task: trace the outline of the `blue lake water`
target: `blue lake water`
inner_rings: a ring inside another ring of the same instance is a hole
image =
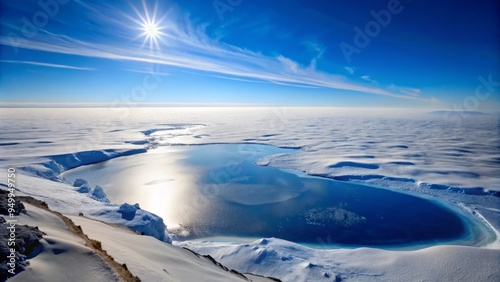
[[[114,159],[106,162],[77,168],[63,174],[66,179],[85,178],[90,184],[103,186],[112,203],[139,203],[142,207],[163,217],[170,230],[181,239],[193,239],[211,237],[275,237],[301,243],[319,244],[381,246],[453,241],[466,237],[481,237],[471,220],[436,202],[411,195],[359,184],[331,180],[265,166],[259,166],[254,163],[266,155],[292,153],[297,150],[278,148],[266,145],[244,144],[214,144],[195,146],[176,146],[152,150],[147,153]]]

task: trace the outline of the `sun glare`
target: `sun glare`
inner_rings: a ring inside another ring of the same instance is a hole
[[[144,0],[142,2],[142,12],[134,6],[131,7],[137,15],[138,19],[131,18],[131,20],[137,24],[140,31],[138,38],[141,37],[144,39],[142,46],[149,42],[149,47],[152,49],[160,49],[159,41],[163,41],[162,36],[165,35],[162,31],[165,28],[161,25],[166,15],[160,18],[157,17],[158,10],[157,1],[151,11]]]
[[[157,24],[153,22],[147,22],[149,23],[145,23],[143,27],[145,36],[150,39],[156,39],[159,35],[159,30]]]

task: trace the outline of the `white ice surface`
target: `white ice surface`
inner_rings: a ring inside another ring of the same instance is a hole
[[[1,144],[12,143],[16,145],[0,146],[3,161],[9,160],[9,164],[24,163],[29,158],[104,149],[142,148],[147,144],[189,144],[255,142],[287,147],[302,147],[300,154],[273,157],[267,162],[280,167],[293,168],[315,174],[346,177],[364,175],[378,175],[413,180],[417,183],[438,184],[463,188],[479,188],[500,191],[500,136],[499,131],[500,117],[496,115],[475,116],[456,114],[436,115],[390,110],[367,111],[362,109],[311,108],[179,108],[139,109],[2,109]],[[394,188],[405,183],[391,183]],[[372,168],[365,168],[362,164],[369,164]]]
[[[300,148],[300,152],[289,155],[278,155],[261,160],[260,164],[300,170],[311,174],[328,176],[343,180],[360,181],[425,195],[475,212],[497,229],[500,225],[499,196],[485,195],[500,190],[500,128],[498,115],[474,116],[457,114],[429,115],[422,113],[410,113],[406,110],[395,111],[381,110],[369,112],[365,109],[303,108],[247,108],[231,109],[189,108],[123,109],[0,109],[0,163],[2,168],[31,166],[35,172],[51,172],[40,163],[50,162],[50,156],[88,151],[149,149],[176,144],[238,143],[245,142]],[[272,239],[266,257],[267,265],[255,264],[250,255],[256,255],[243,246],[223,246],[216,243],[188,243],[193,249],[209,253],[241,271],[252,269],[260,275],[275,271],[287,281],[308,281],[324,277],[323,268],[302,264],[300,257],[314,259],[313,264],[321,266],[342,278],[355,281],[377,279],[386,281],[438,279],[444,281],[495,281],[499,272],[491,266],[492,261],[498,266],[498,242],[485,248],[452,246],[439,246],[416,251],[388,251],[377,249],[349,249],[304,251],[302,246]],[[79,193],[68,183],[60,183],[18,173],[18,190],[49,202],[50,207],[67,214],[82,212],[90,217],[125,225],[130,221],[123,219],[118,211],[120,203],[106,204]],[[230,251],[238,248],[245,256]],[[292,277],[283,272],[291,268]],[[0,183],[6,184],[6,179],[1,179]],[[43,175],[48,179],[55,175]]]

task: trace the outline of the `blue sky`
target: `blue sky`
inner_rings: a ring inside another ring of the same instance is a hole
[[[296,0],[282,1],[245,0],[121,1],[67,0],[49,0],[33,1],[1,1],[0,68],[0,105],[44,104],[59,103],[114,105],[119,102],[140,105],[244,105],[426,107],[483,110],[500,108],[498,1],[413,1],[409,0],[367,1]]]

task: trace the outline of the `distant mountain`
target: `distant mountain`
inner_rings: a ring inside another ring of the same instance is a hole
[[[429,113],[429,114],[436,115],[453,114],[457,114],[471,116],[475,116],[488,115],[490,114],[482,112],[476,111],[434,111]]]

